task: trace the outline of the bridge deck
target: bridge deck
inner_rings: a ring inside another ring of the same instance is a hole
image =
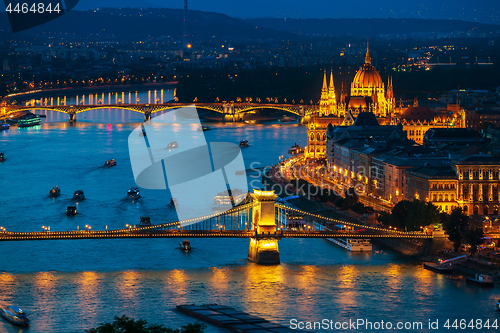
[[[343,231],[287,231],[264,234],[255,234],[254,232],[241,230],[237,231],[195,230],[171,230],[141,231],[132,229],[128,232],[100,231],[42,232],[28,232],[4,233],[0,234],[0,241],[24,241],[47,240],[64,240],[89,239],[152,238],[253,238],[301,238],[356,238],[361,239],[384,238],[417,239],[429,239],[433,237],[422,233],[406,234],[387,234],[363,233],[359,232],[351,233]]]

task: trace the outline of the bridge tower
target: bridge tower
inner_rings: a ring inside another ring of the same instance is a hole
[[[255,204],[256,204],[253,209],[253,229],[256,236],[251,238],[249,248],[248,259],[259,264],[280,264],[280,258],[278,244],[279,236],[276,231],[275,204],[275,200],[278,196],[272,191],[263,191],[255,190],[251,195]]]
[[[149,105],[149,104],[143,107],[144,117],[144,122],[146,122],[150,120],[151,120],[151,114],[152,109]]]

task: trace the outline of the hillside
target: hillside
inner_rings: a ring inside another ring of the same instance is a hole
[[[453,20],[405,19],[279,19],[275,18],[247,19],[238,19],[219,13],[190,10],[189,19],[188,34],[203,38],[209,38],[213,36],[220,38],[243,39],[302,39],[349,36],[354,37],[374,36],[393,34],[470,32],[500,35],[500,26]],[[152,8],[143,9],[131,8],[104,8],[97,10],[79,11],[74,9],[56,20],[14,35],[19,37],[32,36],[39,34],[64,33],[77,36],[93,36],[101,39],[106,36],[124,39],[142,39],[146,36],[166,36],[181,37],[183,28],[183,13],[182,9]],[[3,38],[9,38],[9,24],[5,12],[0,12],[0,32]]]

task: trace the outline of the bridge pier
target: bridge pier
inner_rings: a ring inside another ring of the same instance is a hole
[[[453,244],[449,241],[447,236],[443,230],[436,230],[432,232],[433,238],[424,240],[422,248],[420,254],[422,256],[433,256],[444,250],[449,250],[453,249]]]
[[[76,113],[69,113],[69,122],[72,123],[76,123]]]
[[[280,258],[278,244],[278,237],[270,235],[276,235],[275,206],[275,200],[277,197],[273,191],[263,191],[255,190],[251,195],[256,206],[254,206],[254,214],[253,229],[255,232],[256,236],[251,238],[250,241],[248,255],[248,259],[258,264],[280,264]],[[267,235],[265,236],[257,236],[259,235]]]
[[[150,120],[151,120],[151,112],[145,112],[144,115],[144,122],[146,122]]]
[[[224,114],[223,117],[223,122],[238,122],[242,121],[243,117],[242,115],[238,114]]]

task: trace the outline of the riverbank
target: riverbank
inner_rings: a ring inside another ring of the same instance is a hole
[[[383,248],[399,254],[423,262],[437,262],[459,256],[461,254],[443,250],[437,252],[427,248],[431,245],[418,240],[394,239],[380,239],[371,241]],[[368,221],[367,216],[362,216],[348,210],[341,210],[329,202],[325,203],[313,198],[307,198],[302,196],[287,201],[298,208],[308,212],[350,222],[368,225],[374,221]],[[465,263],[454,266],[454,270],[456,275],[473,277],[477,274],[487,274],[493,277],[494,281],[500,284],[500,267],[489,261],[479,258],[470,258]],[[280,175],[278,166],[276,165],[263,176],[263,184],[267,184],[266,189],[275,189],[277,184],[281,189],[288,185],[288,193],[294,192],[300,195],[300,191],[296,189]],[[451,243],[447,239],[448,247]],[[287,195],[281,195],[282,197]]]

